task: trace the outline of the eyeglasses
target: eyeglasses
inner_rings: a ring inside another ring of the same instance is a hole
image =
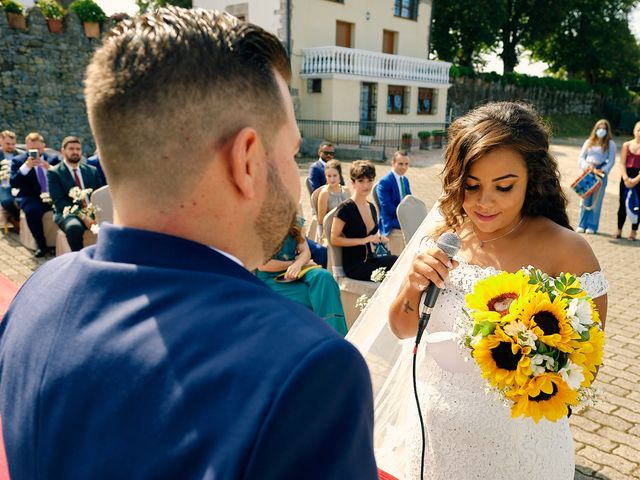
[[[322,151],[321,153],[325,155],[331,156],[335,156],[335,151]]]

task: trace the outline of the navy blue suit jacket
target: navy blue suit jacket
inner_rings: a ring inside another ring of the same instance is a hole
[[[245,269],[210,247],[167,235],[103,224],[97,245],[49,261],[31,276],[17,295],[0,326],[0,409],[9,468],[12,480],[56,478],[73,479],[377,479],[372,449],[372,392],[367,368],[358,351],[307,309],[276,294]]]
[[[86,162],[87,164],[96,168],[101,179],[103,185],[107,185],[107,180],[103,170],[100,163],[99,157],[98,155],[94,155],[94,156],[89,157]]]
[[[396,180],[393,171],[390,171],[380,179],[376,187],[376,191],[381,210],[380,215],[382,226],[381,230],[383,235],[387,235],[394,229],[401,229],[397,217],[396,211],[397,207],[402,200],[400,191]],[[405,186],[407,195],[411,194],[409,182],[405,175]]]
[[[28,157],[28,153],[26,152],[12,159],[10,183],[12,188],[18,188],[19,192],[17,196],[18,201],[20,202],[28,198],[34,198],[40,200],[41,189],[35,169],[32,168],[27,175],[23,175],[19,170]],[[57,156],[51,155],[45,152],[42,156],[52,167],[61,161]]]
[[[326,184],[325,169],[325,165],[319,159],[310,165],[309,170],[309,177],[312,187],[314,191],[318,188]]]

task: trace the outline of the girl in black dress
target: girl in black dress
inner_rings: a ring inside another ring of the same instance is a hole
[[[378,227],[377,213],[373,204],[366,199],[371,192],[375,177],[375,166],[369,161],[360,160],[353,163],[350,172],[353,194],[350,198],[341,204],[333,220],[331,235],[331,243],[335,246],[342,247],[343,267],[346,275],[350,278],[361,280],[371,281],[371,275],[374,270],[383,267],[389,270],[397,258],[393,255],[387,255],[380,257],[373,257],[378,243],[388,244],[388,239],[379,234]]]

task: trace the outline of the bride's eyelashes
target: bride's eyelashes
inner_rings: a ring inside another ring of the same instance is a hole
[[[508,186],[496,186],[496,190],[500,192],[508,192],[512,190],[514,185],[510,185]],[[465,190],[473,191],[477,191],[479,189],[479,185],[469,185],[467,184],[464,186]]]

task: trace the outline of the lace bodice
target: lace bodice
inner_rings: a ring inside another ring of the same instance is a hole
[[[543,419],[537,425],[530,419],[511,419],[509,407],[487,392],[487,385],[475,363],[451,336],[454,326],[465,304],[465,295],[471,292],[477,281],[499,273],[498,269],[479,267],[457,258],[459,266],[452,270],[434,308],[418,358],[418,388],[427,434],[425,478],[445,480],[475,478],[509,479],[518,478],[533,478],[543,471],[548,478],[573,480],[574,472],[574,451],[570,429],[566,418],[553,424]],[[404,479],[419,478],[421,440],[418,419],[413,412],[414,418],[409,423],[409,441],[405,448],[408,454]],[[602,271],[582,275],[578,278],[586,292],[594,298],[606,293],[608,285]],[[415,412],[414,399],[407,399],[407,408]]]

